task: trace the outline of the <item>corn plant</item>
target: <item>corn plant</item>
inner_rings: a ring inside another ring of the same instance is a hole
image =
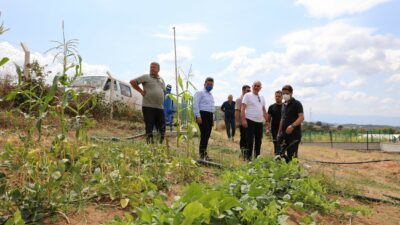
[[[186,147],[187,157],[191,156],[191,151],[190,147],[193,146],[192,137],[193,139],[194,134],[193,130],[196,130],[198,135],[201,132],[196,122],[195,117],[193,113],[193,96],[190,91],[192,87],[195,91],[196,89],[190,80],[193,75],[192,72],[192,68],[191,66],[187,75],[182,69],[181,71],[184,76],[183,80],[181,74],[178,75],[178,82],[181,92],[177,94],[181,98],[181,103],[177,103],[177,98],[173,94],[169,94],[169,95],[175,104],[180,104],[179,110],[178,112],[181,118],[181,121],[176,121],[178,125],[177,139],[177,143],[184,141],[186,141]],[[181,127],[185,128],[186,132],[187,133],[183,134],[179,131]]]
[[[0,35],[4,34],[5,32],[9,30],[9,29],[4,27],[4,23],[2,22],[0,26]],[[1,66],[8,62],[9,60],[9,58],[5,57],[3,57],[0,61],[0,66]],[[1,11],[0,13],[0,18],[1,16]]]

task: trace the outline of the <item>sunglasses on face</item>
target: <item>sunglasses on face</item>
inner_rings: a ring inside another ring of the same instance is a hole
[[[247,93],[250,92],[250,89],[244,91]]]

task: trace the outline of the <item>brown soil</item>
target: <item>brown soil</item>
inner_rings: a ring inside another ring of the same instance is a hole
[[[378,198],[385,198],[384,194],[400,197],[400,154],[394,154],[378,152],[366,152],[335,149],[311,146],[300,146],[299,152],[300,162],[312,175],[319,175],[323,174],[341,187],[357,190],[361,194]],[[400,224],[400,207],[394,205],[378,203],[367,203],[334,195],[329,198],[340,200],[341,206],[362,207],[371,213],[367,215],[355,215],[338,211],[329,215],[318,215],[317,224],[350,224],[350,217],[352,224],[387,224],[391,225]],[[247,163],[240,159],[239,142],[239,133],[237,133],[235,141],[228,141],[224,130],[217,131],[213,130],[212,137],[210,141],[210,155],[217,162],[234,167]],[[83,210],[67,215],[70,224],[100,224],[113,219],[115,215],[122,216],[128,210],[123,210],[116,206],[108,207],[96,205],[90,205]],[[132,125],[127,122],[113,121],[102,124],[97,123],[94,129],[89,131],[89,135],[104,137],[123,137],[132,136],[144,129],[137,125]],[[351,165],[328,165],[311,162],[303,159],[324,161],[347,162],[382,159],[393,159],[398,161]],[[213,185],[219,182],[219,170],[214,168],[202,168],[204,174],[202,182]],[[3,130],[0,140],[0,152],[7,140],[14,142],[18,141],[18,134],[12,129]],[[182,185],[176,184],[165,191],[167,195],[167,204],[171,205],[176,197],[182,190]],[[294,210],[289,210],[289,224],[298,224],[305,215],[312,212],[298,212]],[[261,155],[273,156],[272,143],[264,136]],[[63,215],[59,214],[53,218],[47,220],[45,224],[68,224]],[[51,126],[44,131],[45,135],[55,131]],[[171,138],[170,146],[175,146],[174,138]],[[51,140],[44,140],[44,145],[49,145]],[[199,142],[194,139],[195,146]]]

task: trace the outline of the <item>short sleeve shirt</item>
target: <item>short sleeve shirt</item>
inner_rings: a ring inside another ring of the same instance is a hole
[[[282,111],[281,113],[282,105],[283,104],[275,104],[277,103],[270,105],[268,109],[268,113],[271,117],[271,132],[273,137],[276,138],[279,128],[281,117]]]
[[[283,105],[282,112],[282,116],[283,124],[282,131],[284,132],[287,128],[289,126],[297,120],[298,116],[299,113],[303,113],[303,107],[300,101],[295,100],[293,97],[287,105]],[[295,127],[291,135],[292,135],[293,138],[301,138],[301,125]]]
[[[146,74],[136,78],[137,83],[143,85],[143,89],[146,93],[147,94],[143,97],[142,106],[147,107],[163,109],[164,96],[165,90],[165,85],[164,81],[160,76],[156,77],[152,76],[148,74]]]
[[[263,107],[265,107],[265,101],[263,97],[259,95],[256,95],[251,92],[250,92],[244,95],[242,102],[242,104],[246,104],[246,108],[245,111],[246,115],[246,119],[252,120],[252,121],[261,123],[264,122],[263,111]]]

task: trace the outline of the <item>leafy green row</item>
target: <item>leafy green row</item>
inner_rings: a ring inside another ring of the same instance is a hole
[[[196,224],[283,224],[287,218],[287,209],[292,208],[314,213],[303,218],[302,222],[306,224],[312,223],[314,218],[318,212],[325,213],[334,210],[338,204],[325,198],[325,191],[318,181],[307,176],[296,162],[287,164],[274,161],[270,158],[260,158],[246,166],[233,171],[226,172],[223,176],[223,183],[216,187],[208,188],[200,184],[194,183],[187,187],[180,198],[169,207],[159,198],[155,199],[153,203],[139,209],[137,218],[127,215],[125,219],[116,218],[110,224],[118,225],[137,224],[180,224],[185,225]]]

